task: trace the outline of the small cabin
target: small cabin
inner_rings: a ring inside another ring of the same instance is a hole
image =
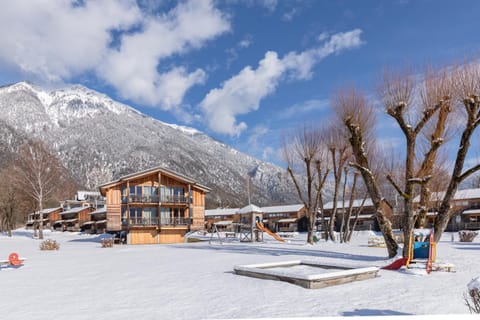
[[[49,228],[53,228],[53,226],[54,222],[60,219],[60,214],[63,210],[63,208],[61,207],[56,207],[54,208],[48,208],[44,209],[41,211],[43,216],[43,226]],[[27,218],[26,227],[27,229],[32,228],[33,228],[34,224],[39,222],[40,220],[40,212],[36,211],[38,212],[30,213]]]
[[[86,233],[93,234],[98,234],[105,233],[106,229],[106,221],[107,223],[106,216],[106,207],[101,207],[89,213],[90,218],[91,219],[87,221],[82,223],[80,227],[81,231]]]
[[[54,230],[65,231],[81,231],[81,227],[85,222],[90,221],[90,214],[88,214],[94,210],[92,207],[80,207],[75,207],[65,211],[61,212],[60,215],[61,219],[55,221],[54,226]]]

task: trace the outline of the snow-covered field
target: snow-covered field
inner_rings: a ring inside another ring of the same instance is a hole
[[[0,273],[0,319],[7,319],[7,314],[16,319],[171,319],[268,318],[346,316],[470,314],[463,299],[469,281],[480,274],[480,242],[466,243],[451,240],[451,234],[445,234],[437,249],[437,260],[454,264],[456,272],[433,272],[429,275],[419,275],[396,271],[380,270],[378,278],[319,289],[310,290],[284,282],[251,278],[234,274],[233,267],[239,265],[302,259],[315,260],[327,263],[361,266],[386,266],[386,249],[367,247],[368,233],[358,233],[349,244],[319,242],[315,246],[306,245],[304,233],[284,244],[269,238],[264,243],[206,242],[143,246],[117,245],[112,248],[101,248],[98,236],[74,233],[46,232],[46,238],[56,239],[60,244],[60,251],[39,251],[40,240],[32,239],[32,232],[20,229],[10,238],[0,234],[0,260],[6,259],[12,251],[29,260],[21,268],[1,268]]]

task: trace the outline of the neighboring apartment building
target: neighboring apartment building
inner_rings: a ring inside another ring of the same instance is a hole
[[[57,207],[53,208],[47,208],[42,210],[43,226],[49,228],[53,228],[55,221],[60,219],[60,214],[63,210],[63,208],[61,207]],[[40,212],[36,212],[28,214],[26,225],[25,227],[28,229],[33,227],[36,222],[37,224],[40,219]]]
[[[104,184],[99,187],[101,194],[106,196],[107,218],[106,232],[127,234],[127,244],[147,244],[183,242],[185,234],[190,231],[203,229],[205,216],[205,195],[211,190],[189,178],[164,168],[158,167],[124,176],[114,181]]]
[[[351,208],[352,210],[349,221],[351,225],[356,218],[358,212],[358,218],[355,229],[358,230],[370,230],[379,231],[379,227],[375,217],[375,208],[371,199],[367,198],[364,202],[363,199],[357,199],[353,200]],[[335,225],[335,230],[339,231],[343,213],[347,214],[350,207],[350,203],[348,200],[344,201],[337,201],[337,207]],[[333,213],[334,202],[330,201],[324,205],[324,216],[327,224],[329,222]],[[384,215],[389,219],[392,219],[393,210],[392,206],[387,201],[383,201],[382,203]]]
[[[451,205],[451,209],[453,213],[452,217],[449,222],[446,229],[448,231],[458,231],[463,229],[472,230],[476,230],[480,229],[480,188],[475,188],[473,189],[469,189],[459,190],[456,192]],[[426,227],[432,228],[435,221],[438,209],[444,196],[444,192],[435,192],[431,194],[427,215],[427,223]],[[413,199],[414,204],[418,204],[420,198],[418,196]]]
[[[275,232],[282,231],[282,232],[293,231],[303,231],[306,229],[305,216],[305,210],[303,204],[297,204],[293,205],[284,205],[274,206],[258,207],[263,217],[263,223],[266,227]],[[230,223],[241,223],[241,208],[218,208],[218,209],[205,210],[205,219],[207,230],[211,230],[212,224],[222,222],[221,224],[224,228]]]

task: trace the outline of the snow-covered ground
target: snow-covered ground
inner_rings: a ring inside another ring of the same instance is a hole
[[[241,243],[237,241],[184,243],[167,245],[146,245],[142,246],[118,245],[112,248],[101,248],[98,236],[74,233],[46,232],[46,238],[56,239],[60,244],[60,251],[39,251],[40,240],[32,239],[32,231],[16,230],[12,238],[0,234],[0,260],[6,259],[12,251],[29,260],[21,268],[1,268],[0,273],[0,319],[6,319],[8,314],[17,319],[170,319],[267,318],[346,316],[469,314],[463,296],[470,281],[480,274],[480,240],[470,243],[451,242],[451,234],[447,233],[438,245],[437,260],[454,264],[456,272],[433,272],[429,275],[419,275],[396,271],[380,270],[378,278],[319,289],[310,290],[285,282],[259,279],[233,274],[233,266],[238,265],[305,259],[328,263],[361,266],[386,266],[386,249],[367,247],[368,233],[358,233],[349,244],[320,242],[313,246],[305,245],[305,234],[300,234],[288,243],[281,243],[267,237],[265,243]]]

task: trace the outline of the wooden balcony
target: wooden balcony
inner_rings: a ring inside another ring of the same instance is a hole
[[[123,221],[124,225],[135,226],[157,226],[161,227],[166,226],[187,226],[192,223],[190,223],[190,219],[185,217],[177,217],[173,218],[166,218],[168,219],[162,218],[131,218]]]
[[[182,195],[171,195],[155,196],[157,195],[149,196],[143,196],[132,195],[128,196],[122,196],[122,204],[131,203],[145,203],[156,204],[160,203],[173,204],[188,204],[188,196]]]

